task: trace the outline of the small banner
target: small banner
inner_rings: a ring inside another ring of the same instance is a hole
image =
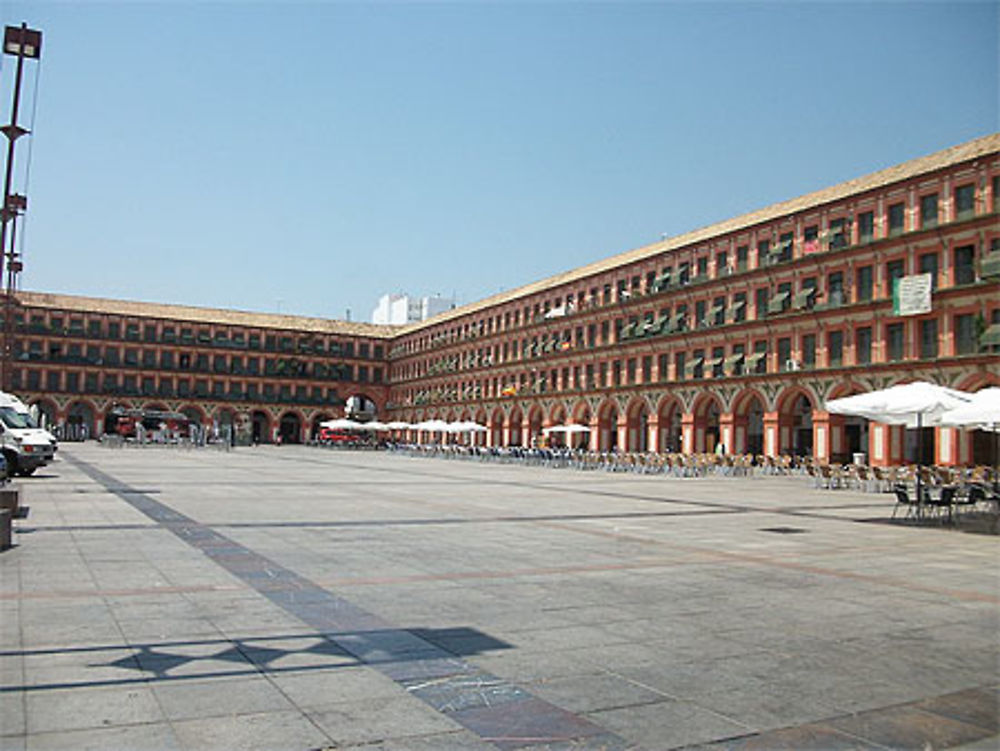
[[[914,275],[901,277],[895,280],[893,290],[893,314],[899,316],[918,315],[932,311],[932,273]]]

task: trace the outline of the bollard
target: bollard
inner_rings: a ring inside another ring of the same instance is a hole
[[[0,488],[0,509],[4,509],[9,511],[12,518],[17,518],[19,509],[19,496],[20,492],[19,488],[13,487],[8,487],[4,488]]]
[[[5,508],[0,510],[0,550],[6,550],[12,547],[12,512]]]

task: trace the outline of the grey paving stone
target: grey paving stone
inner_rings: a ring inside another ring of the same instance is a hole
[[[128,749],[128,751],[181,751],[184,747],[171,726],[165,723],[140,725],[124,725],[101,728],[31,734],[28,738],[28,748],[32,751],[65,751],[69,749],[76,751],[108,751],[108,749]]]
[[[82,686],[65,689],[57,689],[30,691],[27,695],[27,731],[32,734],[113,726],[145,724],[163,722],[165,718],[150,688],[144,685],[132,685],[124,687],[100,687],[94,688]]]
[[[392,697],[372,697],[362,701],[352,701],[326,705],[307,710],[308,717],[330,737],[334,743],[342,745],[451,732],[460,729],[460,725],[444,714],[439,713],[419,700],[404,695]]]
[[[262,677],[242,677],[201,680],[157,681],[152,683],[152,691],[164,714],[170,721],[281,711],[292,711],[295,707],[284,693],[271,682]]]
[[[191,750],[208,749],[215,751],[272,751],[276,749],[304,749],[325,748],[331,744],[331,739],[298,711],[277,711],[264,713],[245,714],[175,721],[170,724],[182,748]]]
[[[668,749],[703,743],[745,734],[753,729],[688,702],[669,700],[656,703],[590,713],[585,715],[596,723],[646,748],[653,749]]]

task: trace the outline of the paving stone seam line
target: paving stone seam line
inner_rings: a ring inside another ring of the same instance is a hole
[[[107,488],[115,488],[115,495],[221,566],[277,606],[306,623],[365,664],[392,679],[408,693],[438,711],[434,695],[411,688],[413,680],[432,678],[482,679],[497,682],[511,698],[506,702],[482,705],[480,692],[464,699],[473,702],[471,709],[443,713],[447,717],[489,742],[502,743],[504,738],[492,735],[508,713],[527,707],[536,715],[540,727],[554,731],[560,742],[600,735],[624,744],[623,739],[591,721],[534,696],[524,689],[458,658],[453,654],[405,629],[395,627],[382,619],[307,579],[143,493],[124,492],[125,483],[67,452],[63,455],[67,461],[93,480]],[[269,587],[250,575],[263,569],[275,572]],[[355,634],[349,638],[327,634],[331,627]],[[226,553],[237,556],[244,565],[225,559]],[[539,743],[552,740],[545,734],[530,742]]]

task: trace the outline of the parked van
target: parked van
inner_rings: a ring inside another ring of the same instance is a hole
[[[14,395],[0,392],[0,450],[6,462],[8,474],[26,476],[52,461],[58,446],[56,438],[46,430],[39,428],[31,416],[27,406]]]

